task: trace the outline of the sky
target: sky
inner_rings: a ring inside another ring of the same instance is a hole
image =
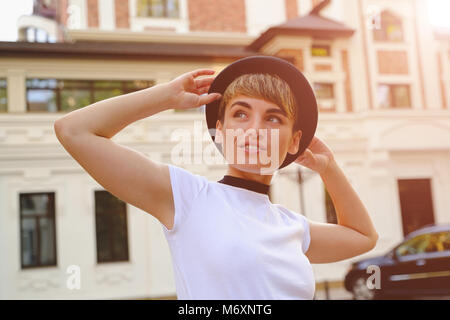
[[[33,4],[33,0],[1,0],[0,5],[0,41],[17,41],[17,19],[22,15],[28,15],[32,13]],[[449,16],[450,8],[450,0],[427,0],[429,7],[429,15],[430,21],[433,25],[437,26],[450,28],[450,20]]]
[[[33,9],[33,0],[0,0],[0,41],[17,41],[17,19],[22,15],[28,15],[32,13]]]

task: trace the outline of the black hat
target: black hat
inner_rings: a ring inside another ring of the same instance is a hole
[[[295,160],[306,150],[313,138],[316,130],[318,119],[318,112],[316,99],[313,90],[304,75],[291,63],[283,59],[271,56],[251,56],[236,61],[230,64],[217,75],[211,85],[208,93],[219,93],[223,95],[228,86],[238,77],[244,74],[266,73],[277,75],[287,82],[294,96],[297,110],[297,117],[294,126],[298,130],[302,130],[302,134],[297,154],[293,155],[288,153],[279,169],[283,168]],[[217,99],[206,105],[206,111],[205,111],[208,128],[212,138],[218,149],[222,152],[220,145],[215,142],[215,136],[211,133],[215,131],[219,108],[220,103],[220,99]]]

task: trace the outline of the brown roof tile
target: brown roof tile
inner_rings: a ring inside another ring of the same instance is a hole
[[[316,38],[321,38],[330,39],[340,37],[349,37],[353,35],[354,30],[339,22],[321,16],[316,14],[310,14],[305,16],[293,18],[282,24],[270,28],[248,46],[248,50],[258,50],[267,42],[277,35],[291,35],[308,36]]]

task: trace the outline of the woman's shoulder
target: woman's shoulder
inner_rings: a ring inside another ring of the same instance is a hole
[[[306,218],[304,215],[299,212],[292,210],[281,204],[277,203],[272,203],[272,207],[273,206],[281,213],[285,215],[294,220],[299,221],[299,220],[303,222]]]
[[[169,168],[171,175],[177,176],[181,178],[192,180],[197,180],[205,182],[209,181],[208,178],[189,169],[187,169],[181,166],[172,164],[167,164]]]
[[[186,194],[190,194],[197,193],[208,185],[209,181],[207,177],[193,172],[180,166],[172,164],[168,164],[169,169],[172,188],[174,192],[181,192]]]

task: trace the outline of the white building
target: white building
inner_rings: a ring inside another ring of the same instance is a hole
[[[433,29],[428,20],[425,0],[337,0],[331,1],[291,0],[215,0],[213,5],[208,0],[166,0],[153,7],[145,0],[63,0],[59,1],[36,1],[35,15],[19,20],[21,43],[0,42],[0,299],[89,298],[159,298],[176,296],[169,251],[159,223],[150,215],[111,196],[74,161],[58,142],[53,131],[53,123],[66,112],[105,98],[170,80],[185,72],[204,67],[219,71],[236,59],[260,53],[281,56],[293,62],[314,85],[320,106],[317,134],[332,148],[340,165],[367,207],[380,237],[376,248],[369,253],[337,263],[313,265],[318,287],[326,280],[339,284],[352,260],[384,253],[400,241],[405,234],[428,223],[450,223],[450,34]],[[171,150],[177,142],[170,139],[176,128],[193,129],[196,120],[205,121],[201,109],[184,112],[167,111],[132,124],[114,137],[115,141],[144,153],[153,159],[171,163]],[[278,173],[273,182],[272,202],[281,203],[315,221],[332,222],[334,215],[320,176],[303,168],[303,184],[298,183],[298,165],[290,165]],[[194,164],[185,168],[217,181],[223,176],[225,167]],[[81,289],[70,290],[68,286],[77,270],[81,270]],[[205,138],[203,147],[212,142]]]

